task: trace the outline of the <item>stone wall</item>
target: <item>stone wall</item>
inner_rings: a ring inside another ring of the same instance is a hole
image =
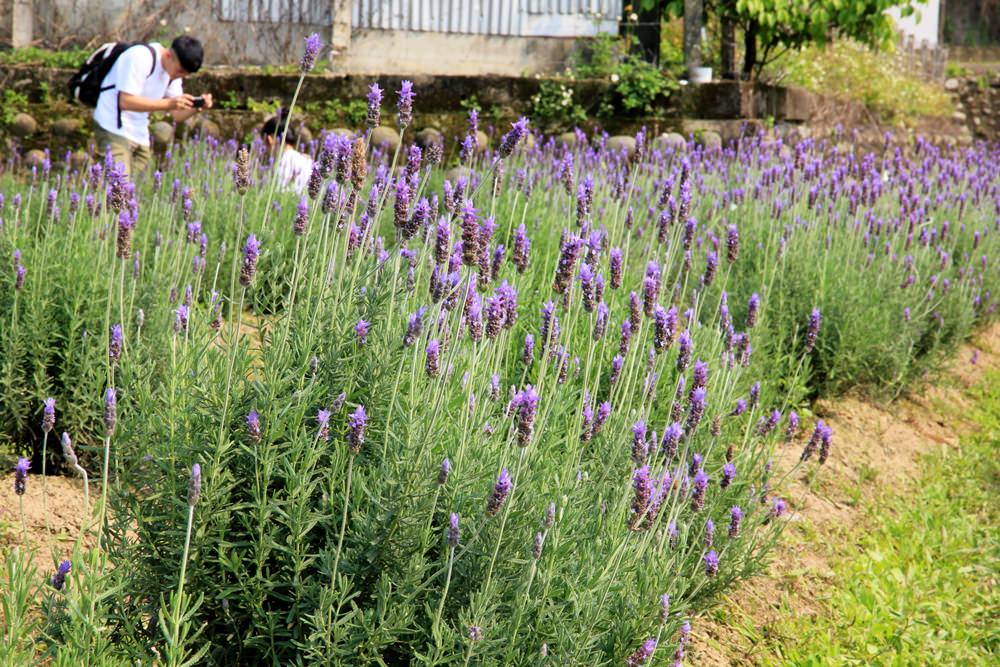
[[[995,71],[976,76],[948,79],[945,84],[946,88],[954,97],[958,109],[955,118],[965,123],[973,138],[1000,142],[1000,72]]]

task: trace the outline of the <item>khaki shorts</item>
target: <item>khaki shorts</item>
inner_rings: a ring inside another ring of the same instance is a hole
[[[137,143],[119,135],[111,133],[95,123],[94,128],[94,136],[98,150],[102,154],[108,145],[110,145],[113,158],[116,163],[124,164],[126,175],[131,179],[145,170],[150,160],[150,148]]]

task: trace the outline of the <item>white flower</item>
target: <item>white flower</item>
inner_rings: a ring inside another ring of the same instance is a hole
[[[634,12],[629,15],[629,21],[632,22],[636,22],[638,21],[638,17],[637,13]]]
[[[681,79],[678,81],[679,85],[684,86],[688,85],[688,81],[685,79]]]
[[[613,73],[612,75],[611,73],[610,79],[612,83],[616,83],[618,82],[620,78],[618,74],[617,73]]]

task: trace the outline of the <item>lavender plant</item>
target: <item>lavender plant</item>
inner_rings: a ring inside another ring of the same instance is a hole
[[[996,226],[1000,209],[997,148],[984,145],[950,152],[921,141],[878,156],[844,153],[823,139],[784,147],[753,136],[725,150],[661,150],[640,136],[636,155],[611,151],[602,135],[568,148],[530,133],[525,119],[515,122],[493,151],[461,150],[469,171],[452,183],[438,166],[407,151],[405,169],[360,135],[349,141],[321,136],[309,149],[328,164],[315,172],[314,201],[272,191],[272,165],[263,145],[199,139],[168,153],[155,171],[129,184],[101,154],[81,174],[58,168],[0,174],[0,256],[12,258],[0,283],[0,432],[6,441],[47,445],[31,418],[49,395],[59,401],[66,464],[79,472],[101,466],[101,501],[86,532],[99,540],[72,557],[74,583],[56,592],[68,600],[51,650],[64,661],[94,649],[104,656],[209,663],[529,663],[541,655],[570,664],[646,664],[684,659],[690,616],[760,565],[784,524],[788,507],[769,463],[776,447],[802,447],[801,466],[814,469],[836,450],[835,435],[794,412],[808,397],[856,386],[897,393],[993,313],[998,280]],[[401,128],[413,124],[413,86],[402,85],[396,119]],[[367,125],[382,123],[382,89],[372,85]],[[301,61],[303,74],[316,62],[316,40]]]

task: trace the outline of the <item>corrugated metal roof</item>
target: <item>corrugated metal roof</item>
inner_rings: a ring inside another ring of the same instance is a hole
[[[616,31],[621,0],[355,0],[353,4],[352,29],[403,30],[510,36],[537,36],[568,37],[592,35],[602,31]]]

